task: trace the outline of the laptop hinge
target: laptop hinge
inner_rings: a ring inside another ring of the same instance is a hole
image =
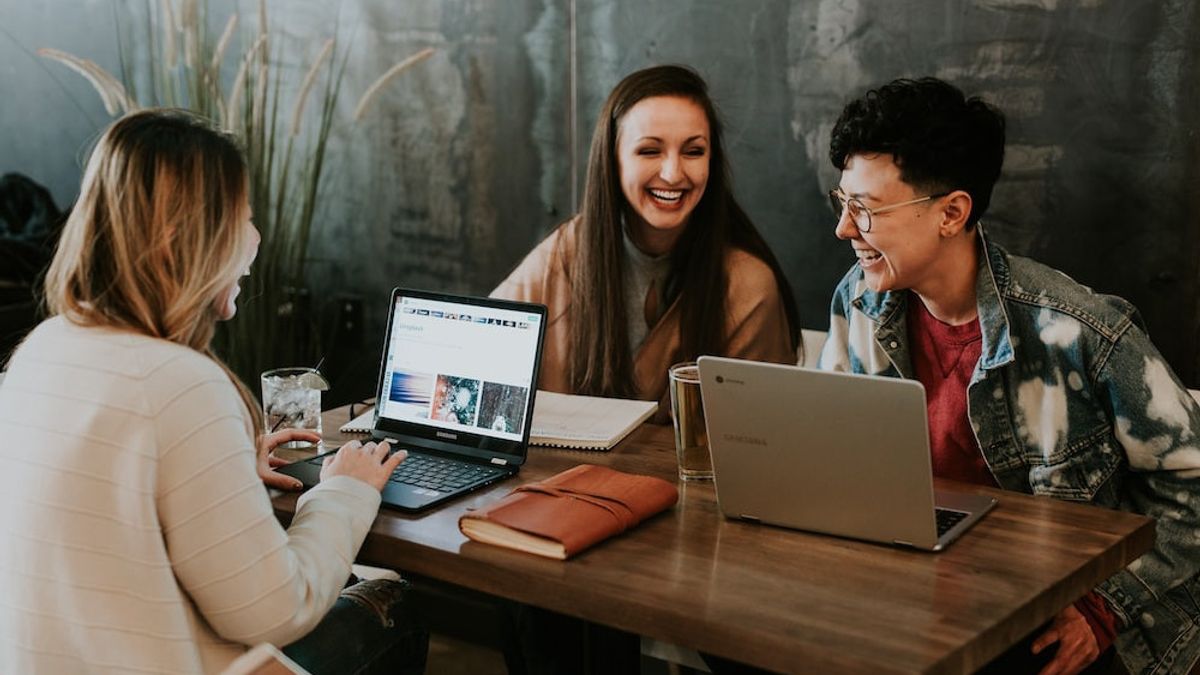
[[[744,514],[739,516],[740,519],[756,523],[761,522],[759,518],[755,516]]]
[[[490,459],[491,463],[499,465],[507,465],[507,460],[499,458],[494,457]]]

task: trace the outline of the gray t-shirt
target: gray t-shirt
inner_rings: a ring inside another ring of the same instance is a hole
[[[640,347],[651,327],[656,323],[665,311],[664,287],[670,266],[670,254],[654,257],[638,249],[626,232],[623,237],[626,272],[624,281],[627,327],[631,352],[635,353]],[[645,311],[647,295],[653,283],[656,294],[656,311],[648,324]]]

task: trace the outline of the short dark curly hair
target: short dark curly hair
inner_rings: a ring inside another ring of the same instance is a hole
[[[919,79],[898,79],[869,92],[845,106],[832,131],[830,158],[836,168],[844,171],[848,157],[865,153],[885,153],[893,155],[903,181],[917,188],[938,192],[962,189],[972,196],[972,208],[967,225],[972,228],[989,206],[993,187],[999,176],[1003,162],[1005,139],[1005,118],[1001,112],[978,97],[966,98],[958,88],[939,79],[927,77]]]

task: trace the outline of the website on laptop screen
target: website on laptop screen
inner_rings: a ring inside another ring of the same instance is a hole
[[[518,441],[523,435],[536,358],[541,317],[532,313],[435,300],[400,296],[396,302],[386,359],[380,416],[388,419]]]

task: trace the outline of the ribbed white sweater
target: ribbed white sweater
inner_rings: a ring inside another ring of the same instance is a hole
[[[40,324],[15,354],[0,393],[0,673],[218,672],[252,644],[265,641],[282,646],[306,634],[332,606],[378,508],[380,494],[366,483],[347,477],[332,478],[303,496],[291,527],[286,532],[275,520],[267,493],[255,472],[255,456],[246,416],[235,389],[217,365],[199,353],[170,342],[112,330],[78,327],[59,317]]]

